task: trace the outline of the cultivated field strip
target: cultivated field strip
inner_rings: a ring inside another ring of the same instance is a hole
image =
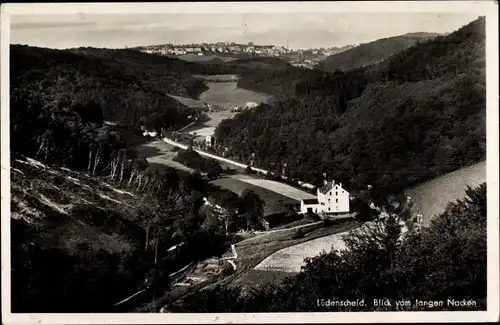
[[[350,232],[343,232],[319,238],[282,249],[274,253],[265,259],[255,267],[255,270],[268,271],[295,272],[300,272],[302,266],[305,264],[304,259],[309,257],[313,257],[317,256],[323,252],[329,252],[333,249],[340,250],[344,250],[346,247],[342,237]]]
[[[270,180],[262,179],[251,178],[241,177],[234,177],[237,179],[251,184],[257,186],[267,189],[298,201],[305,199],[309,199],[316,198],[316,196],[307,192],[297,189],[289,185]]]

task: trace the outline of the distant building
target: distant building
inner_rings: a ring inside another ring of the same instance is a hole
[[[143,136],[148,136],[153,138],[157,136],[157,132],[155,131],[149,131],[145,130],[143,133]]]
[[[258,106],[259,104],[255,102],[247,102],[245,106],[245,108],[253,108]]]
[[[209,135],[207,136],[206,136],[205,140],[205,144],[207,147],[211,147],[213,146],[215,142],[215,138],[213,136]]]
[[[301,201],[301,205],[300,212],[304,214],[309,212],[318,213],[323,213],[327,214],[332,213],[347,213],[350,211],[349,202],[349,193],[343,188],[341,183],[337,184],[333,181],[329,182],[325,181],[323,186],[317,190],[317,199],[305,199]]]

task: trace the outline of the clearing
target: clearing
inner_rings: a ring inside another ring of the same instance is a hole
[[[204,114],[208,117],[208,120],[202,123],[198,124],[198,123],[184,130],[184,132],[188,132],[192,134],[196,134],[198,139],[204,138],[209,135],[213,135],[217,126],[221,123],[222,120],[227,119],[234,117],[238,113],[227,111],[218,111],[214,112],[209,112]]]
[[[205,107],[203,101],[194,99],[191,98],[178,96],[169,94],[168,96],[178,101],[182,104],[186,106],[191,108],[202,109]]]
[[[474,165],[462,168],[455,171],[436,178],[406,190],[407,194],[411,196],[416,204],[413,212],[423,214],[423,225],[427,227],[434,216],[443,213],[448,203],[465,197],[465,190],[467,185],[476,186],[486,181],[486,160]]]
[[[136,146],[134,149],[138,154],[144,156],[147,160],[149,164],[152,168],[157,168],[161,170],[161,166],[167,166],[178,170],[190,172],[194,171],[190,168],[173,160],[177,153],[174,149],[174,146],[168,144],[161,140],[156,140]]]
[[[238,77],[239,78],[237,74],[225,74],[221,75],[193,75],[193,77],[206,80],[209,81],[217,81],[221,82],[234,81],[238,81]]]
[[[286,196],[282,195],[271,190],[242,181],[234,177],[240,177],[245,175],[232,175],[228,177],[223,177],[210,182],[212,184],[227,189],[239,195],[246,189],[252,190],[262,198],[265,202],[264,211],[264,215],[268,215],[280,212],[284,210],[287,204],[299,204],[299,202]]]
[[[262,271],[270,271],[289,272],[296,273],[300,272],[302,266],[305,265],[304,259],[310,257],[314,257],[319,255],[323,252],[329,252],[333,249],[340,250],[345,249],[345,245],[343,241],[342,237],[348,233],[347,231],[311,240],[301,244],[288,247],[278,251],[268,257],[255,267],[255,270]]]
[[[274,192],[300,202],[301,200],[306,199],[312,199],[316,198],[316,196],[307,192],[298,189],[287,184],[282,183],[275,181],[263,179],[255,178],[251,177],[247,175],[236,175],[231,177],[239,180]]]
[[[214,105],[226,109],[230,109],[236,106],[243,106],[248,102],[255,102],[257,103],[266,102],[271,96],[266,94],[243,89],[237,87],[237,82],[209,82],[206,83],[209,89],[204,92],[200,95],[200,100],[206,102],[211,105]]]

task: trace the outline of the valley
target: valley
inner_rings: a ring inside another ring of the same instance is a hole
[[[340,300],[354,297],[398,299],[476,299],[478,311],[486,307],[486,142],[485,21],[483,16],[447,34],[412,33],[345,48],[323,61],[322,70],[296,68],[278,57],[212,58],[202,55],[173,58],[128,48],[118,49],[83,47],[60,50],[22,45],[10,46],[11,251],[12,305],[13,312],[142,312],[146,313],[287,312],[326,311],[310,303],[322,296]],[[297,51],[297,61],[306,60],[308,51]],[[328,311],[363,311],[357,307],[341,308]],[[367,310],[382,310],[370,305]]]

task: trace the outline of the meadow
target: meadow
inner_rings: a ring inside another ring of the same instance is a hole
[[[255,270],[261,271],[296,272],[300,272],[302,265],[304,265],[304,259],[310,257],[314,257],[324,252],[329,252],[333,249],[341,250],[345,249],[345,245],[341,237],[345,235],[349,232],[342,232],[309,241],[282,249],[276,252],[265,259],[255,267]]]
[[[413,209],[414,213],[418,213],[423,215],[423,225],[428,226],[433,217],[445,211],[448,202],[463,198],[465,194],[466,185],[476,186],[486,181],[486,160],[479,163],[466,167],[433,179],[411,188],[407,189],[406,193],[411,196],[416,205]]]
[[[172,145],[168,144],[161,140],[157,140],[138,145],[134,149],[138,154],[144,156],[147,160],[151,169],[160,171],[160,172],[166,168],[161,166],[167,166],[179,170],[188,172],[192,172],[192,169],[173,160],[177,153]]]
[[[316,196],[307,192],[297,189],[287,184],[282,183],[275,181],[269,180],[250,177],[244,175],[240,177],[234,176],[239,180],[257,186],[261,187],[300,202],[301,200],[306,199],[312,199],[316,198]]]
[[[178,101],[182,104],[187,106],[191,108],[196,108],[203,109],[205,106],[203,102],[203,101],[190,98],[173,95],[168,95],[172,98]]]
[[[270,96],[266,94],[256,92],[239,88],[237,86],[237,82],[207,82],[208,89],[200,95],[200,100],[225,109],[230,109],[236,106],[243,106],[248,102],[267,102]]]
[[[298,201],[259,186],[253,185],[251,183],[245,182],[233,177],[233,174],[232,176],[220,178],[210,182],[215,185],[229,190],[240,195],[243,191],[247,189],[252,190],[260,196],[265,202],[264,211],[264,215],[268,215],[276,213],[282,212],[287,204],[299,204]],[[234,176],[238,178],[238,175]]]
[[[192,75],[193,77],[206,80],[209,81],[221,82],[234,81],[238,81],[238,75],[236,74],[225,74],[221,75]]]
[[[205,113],[207,120],[202,123],[194,125],[183,131],[193,134],[196,133],[199,137],[197,138],[205,137],[209,135],[213,135],[216,128],[222,120],[227,119],[234,117],[238,113],[227,111],[218,111],[212,112]]]

